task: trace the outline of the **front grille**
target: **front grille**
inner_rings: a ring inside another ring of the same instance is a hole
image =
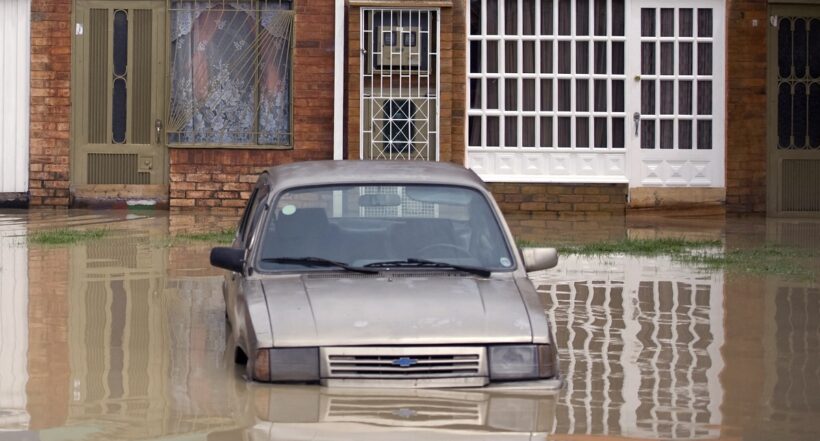
[[[393,348],[352,347],[354,348],[323,348],[324,372],[326,378],[363,378],[386,379],[403,379],[469,377],[486,376],[485,351],[484,347],[443,347],[415,348],[411,347]]]
[[[342,397],[330,396],[326,412],[323,421],[342,422],[365,422],[375,424],[393,424],[430,426],[440,424],[480,424],[484,420],[485,402],[421,397],[363,396],[358,395],[353,397]]]

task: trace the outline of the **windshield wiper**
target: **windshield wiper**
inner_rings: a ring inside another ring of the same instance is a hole
[[[487,269],[473,266],[461,265],[444,262],[415,258],[410,258],[403,260],[383,261],[366,264],[363,268],[391,267],[404,268],[410,267],[417,268],[448,268],[473,274],[485,278],[490,276],[491,271]]]
[[[318,257],[280,257],[278,258],[262,258],[260,261],[268,263],[288,264],[309,266],[337,267],[348,271],[369,274],[377,274],[379,271],[375,269],[351,266],[346,263]]]

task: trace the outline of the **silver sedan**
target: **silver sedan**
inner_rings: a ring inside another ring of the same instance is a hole
[[[246,363],[247,376],[257,381],[315,383],[327,386],[384,387],[471,387],[556,389],[561,384],[551,326],[527,272],[550,268],[557,263],[557,251],[547,248],[518,249],[490,192],[474,173],[459,166],[438,163],[368,161],[316,161],[273,167],[261,174],[242,217],[232,246],[212,249],[211,264],[227,270],[223,291],[237,362]]]

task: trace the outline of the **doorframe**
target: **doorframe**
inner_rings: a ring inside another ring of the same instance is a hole
[[[87,184],[85,179],[79,176],[81,157],[78,140],[80,125],[87,110],[87,99],[80,97],[79,92],[87,93],[87,89],[80,86],[82,82],[81,74],[88,61],[87,52],[77,39],[87,31],[87,23],[79,23],[79,14],[80,4],[85,9],[100,8],[131,9],[140,8],[153,10],[154,29],[161,30],[161,36],[153,41],[152,55],[153,59],[152,72],[157,71],[153,78],[152,91],[155,101],[151,107],[160,113],[152,116],[152,120],[158,118],[164,123],[167,104],[168,74],[167,70],[168,0],[73,0],[72,4],[70,33],[71,37],[71,68],[70,83],[72,95],[69,119],[69,181],[72,195],[81,199],[145,197],[167,200],[169,179],[169,152],[163,135],[160,143],[153,142],[149,145],[151,150],[156,149],[158,161],[152,165],[159,175],[159,184]],[[129,50],[128,55],[129,65],[133,59],[133,52]],[[126,107],[129,114],[132,108],[130,98]],[[78,35],[79,26],[83,27],[82,34]],[[122,191],[125,189],[133,189],[133,191]],[[129,46],[132,41],[129,34]]]
[[[767,9],[766,26],[767,31],[766,44],[767,57],[766,88],[766,139],[765,143],[766,153],[766,215],[774,217],[817,217],[819,212],[781,211],[782,192],[782,160],[787,159],[820,159],[820,152],[816,152],[810,149],[778,152],[776,147],[778,142],[777,123],[778,112],[777,107],[777,89],[778,65],[777,56],[778,50],[777,41],[779,28],[772,25],[771,20],[773,16],[785,15],[791,12],[798,16],[813,17],[820,18],[820,0],[769,0]],[[810,15],[806,12],[813,12],[817,15]]]

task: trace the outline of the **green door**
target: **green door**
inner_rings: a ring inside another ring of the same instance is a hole
[[[105,1],[91,0],[78,0],[76,4],[72,81],[73,106],[72,111],[73,128],[72,143],[71,179],[73,187],[104,191],[115,185],[126,185],[130,196],[149,196],[167,194],[167,157],[163,135],[164,108],[163,99],[165,89],[163,71],[165,52],[165,2],[160,0]]]

